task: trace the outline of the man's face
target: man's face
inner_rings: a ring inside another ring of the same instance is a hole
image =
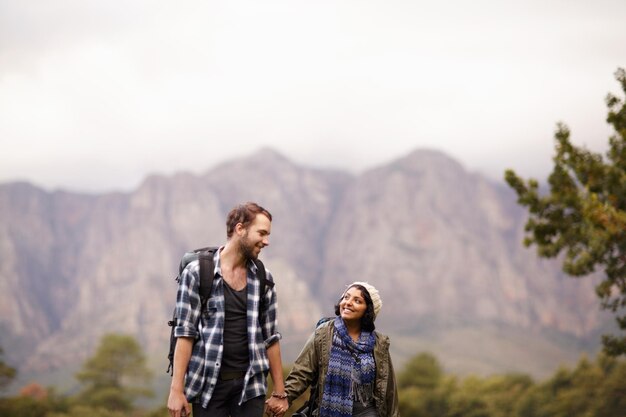
[[[271,232],[271,222],[264,214],[257,214],[254,220],[247,228],[242,230],[241,236],[239,242],[239,246],[242,253],[246,258],[253,259],[257,259],[261,251],[264,247],[269,245],[269,236]]]

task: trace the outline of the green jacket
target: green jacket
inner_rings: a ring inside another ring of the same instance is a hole
[[[290,405],[297,398],[304,393],[314,379],[319,370],[318,389],[318,405],[320,404],[327,372],[332,342],[332,333],[334,329],[333,320],[320,325],[306,342],[286,380],[286,391]],[[398,402],[398,396],[394,371],[389,351],[389,338],[375,331],[376,339],[374,350],[374,357],[376,365],[376,376],[374,392],[374,397],[379,417],[399,417]],[[316,417],[319,413],[319,408],[313,412]]]

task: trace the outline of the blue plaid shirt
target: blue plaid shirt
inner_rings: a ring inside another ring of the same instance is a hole
[[[199,261],[190,262],[182,272],[177,294],[176,310],[177,324],[175,328],[175,337],[192,337],[195,341],[185,379],[185,395],[190,402],[199,402],[206,408],[210,400],[218,379],[223,351],[223,336],[225,316],[224,281],[221,273],[220,260],[221,247],[214,255],[215,275],[210,297],[206,304],[207,310],[201,313],[201,302],[199,294]],[[244,384],[239,404],[252,398],[266,394],[266,375],[270,365],[265,349],[282,338],[277,330],[277,312],[276,293],[274,287],[266,286],[265,303],[267,307],[259,319],[260,281],[256,277],[257,268],[254,262],[248,260],[247,277],[247,322],[248,344],[250,363],[244,378]],[[271,273],[266,269],[267,280],[274,282]]]

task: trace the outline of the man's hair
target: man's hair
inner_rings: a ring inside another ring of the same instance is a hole
[[[254,220],[258,214],[263,214],[272,222],[272,217],[268,210],[253,202],[247,202],[247,203],[238,205],[231,210],[228,214],[226,222],[227,230],[227,238],[231,238],[237,224],[241,223],[244,228],[247,228]]]
[[[360,321],[361,329],[365,331],[371,332],[375,330],[375,326],[374,321],[375,317],[373,302],[369,293],[366,288],[361,285],[353,285],[346,290],[346,291],[350,288],[356,288],[360,290],[364,299],[366,303],[366,310]],[[335,306],[335,315],[340,317],[340,309],[339,305],[343,297],[343,295],[338,301]]]

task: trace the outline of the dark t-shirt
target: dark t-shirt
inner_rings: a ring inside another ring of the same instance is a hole
[[[225,311],[225,324],[223,336],[224,348],[222,362],[222,371],[245,371],[249,366],[248,335],[247,332],[247,288],[245,287],[239,291],[235,291],[224,281]]]

